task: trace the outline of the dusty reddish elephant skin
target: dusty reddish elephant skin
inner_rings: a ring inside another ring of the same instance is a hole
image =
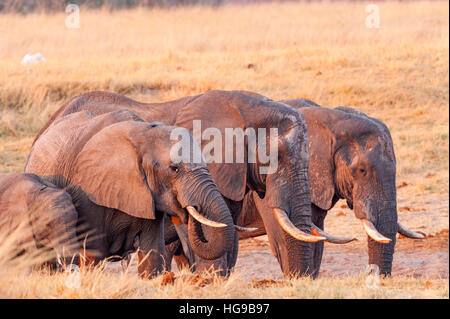
[[[78,214],[73,204],[71,196],[63,190],[33,174],[0,174],[0,225],[2,233],[11,235],[19,227],[24,227],[23,232],[17,242],[17,254],[19,255],[41,249],[49,252],[48,263],[56,267],[58,261],[63,265],[70,263],[73,256],[78,252],[77,237],[75,226]]]
[[[96,115],[86,109],[57,119],[37,138],[32,147],[26,166],[26,172],[34,173],[66,190],[71,194],[79,214],[77,228],[82,242],[90,256],[95,256],[95,262],[114,256],[124,257],[137,248],[147,257],[140,268],[140,274],[149,278],[162,271],[164,246],[163,217],[165,213],[176,216],[189,226],[188,235],[189,243],[197,254],[206,260],[219,258],[231,250],[231,242],[234,237],[233,222],[229,209],[213,181],[204,162],[173,164],[170,159],[170,151],[175,141],[170,139],[171,132],[177,127],[145,122],[130,110],[122,110]],[[208,229],[204,234],[197,220],[187,213],[189,206],[205,220],[222,225],[220,228]],[[186,132],[193,146],[193,137],[186,129],[180,128]]]

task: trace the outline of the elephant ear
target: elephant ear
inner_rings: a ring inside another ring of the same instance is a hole
[[[308,120],[308,117],[304,114],[307,112],[303,112],[307,125],[309,144],[309,152],[310,156],[309,167],[309,176],[311,188],[311,202],[323,210],[329,210],[333,204],[333,198],[335,194],[334,171],[334,160],[333,156],[335,147],[336,139],[329,129],[326,127],[319,121]]]
[[[202,145],[202,149],[211,142],[207,140],[202,143],[201,137],[205,129],[212,128],[218,129],[223,137],[225,137],[225,128],[238,128],[245,129],[245,123],[241,114],[233,102],[225,99],[216,98],[213,91],[203,95],[184,107],[177,115],[176,121],[175,125],[183,127],[191,131],[198,144]],[[221,163],[207,163],[208,170],[222,195],[234,201],[239,201],[244,198],[246,185],[247,171],[247,156],[244,157],[244,163],[226,163],[225,158],[225,144],[224,139],[221,139],[222,157]],[[201,135],[194,131],[193,120],[199,120],[201,124]],[[236,150],[236,143],[233,137],[233,150]],[[246,155],[246,147],[243,148]]]
[[[128,134],[130,127],[137,122],[127,121],[111,125],[101,130],[90,139],[76,158],[72,182],[88,195],[89,199],[98,205],[116,209],[135,217],[149,219],[155,219],[155,211],[153,198],[141,165],[140,157]]]

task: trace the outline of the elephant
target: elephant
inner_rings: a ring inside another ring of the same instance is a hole
[[[0,228],[3,235],[8,236],[18,236],[13,248],[13,258],[29,253],[37,253],[36,257],[43,260],[53,268],[57,266],[64,267],[71,263],[73,254],[79,251],[75,226],[78,214],[73,204],[71,196],[63,190],[33,174],[16,174],[0,174]],[[14,231],[20,231],[20,234],[14,234]]]
[[[89,92],[76,96],[60,107],[38,134],[37,141],[52,124],[60,118],[79,111],[88,111],[98,115],[124,109],[130,110],[146,121],[158,121],[167,125],[174,125],[186,128],[191,131],[205,154],[205,144],[201,142],[207,129],[214,128],[224,137],[227,128],[247,130],[251,129],[267,131],[271,128],[276,129],[278,134],[274,140],[278,153],[276,170],[268,174],[261,173],[261,168],[266,167],[262,160],[264,154],[253,149],[246,151],[245,155],[252,154],[258,159],[252,163],[246,155],[243,160],[227,163],[225,146],[218,149],[222,159],[218,161],[208,161],[207,167],[218,189],[224,198],[230,210],[235,224],[239,217],[246,194],[253,191],[258,194],[258,199],[266,208],[261,216],[268,235],[270,244],[285,276],[310,275],[313,270],[312,263],[313,243],[326,240],[332,236],[315,227],[311,220],[310,189],[308,175],[309,158],[308,147],[308,139],[305,122],[300,112],[288,105],[249,95],[239,91],[229,91],[213,90],[205,93],[172,101],[157,103],[144,103],[136,101],[119,94],[99,91]],[[234,248],[231,253],[211,262],[206,262],[206,267],[213,267],[218,273],[225,274],[234,267],[237,258],[238,236],[235,232],[233,240]],[[167,239],[168,245],[179,237],[185,255],[204,258],[191,250],[186,234],[187,229],[174,218],[172,227],[177,234]],[[244,149],[249,150],[249,139],[246,135]],[[195,120],[201,120],[201,130],[195,127]],[[267,145],[266,140],[262,138],[257,141]],[[202,262],[198,262],[198,269],[202,268]],[[208,145],[215,139],[210,138]],[[236,141],[232,149],[236,149]]]
[[[303,115],[308,129],[310,161],[309,171],[311,191],[312,222],[323,231],[326,214],[340,199],[346,199],[349,207],[355,210],[356,217],[360,219],[364,228],[368,235],[369,255],[369,264],[375,264],[379,267],[381,275],[391,275],[396,231],[405,237],[415,239],[423,239],[425,234],[412,231],[399,223],[396,210],[396,194],[395,181],[396,163],[392,139],[387,126],[380,121],[350,107],[340,106],[334,109],[325,108],[312,101],[304,99],[279,101],[297,108]],[[262,216],[267,213],[267,207],[261,204],[258,194],[253,191],[246,194],[243,204],[242,212],[239,216],[238,225],[258,230],[240,233],[238,238],[243,239],[267,234]],[[178,266],[188,267],[196,262],[195,256],[185,254],[172,239],[166,247],[166,259],[170,260],[174,257]],[[318,278],[323,252],[323,242],[313,243],[313,278]],[[357,239],[353,237],[339,238],[328,236],[328,241],[335,243],[346,243]],[[257,93],[242,91],[241,92],[267,101],[271,100]],[[361,174],[351,168],[352,164],[358,168],[358,164],[364,166],[365,174]],[[365,158],[359,161],[354,158]]]
[[[342,106],[331,109],[323,107],[311,101],[302,99],[280,101],[299,110],[305,119],[308,131],[310,160],[309,172],[311,191],[312,220],[318,228],[324,229],[324,220],[328,212],[339,199],[345,199],[349,207],[354,210],[356,218],[360,219],[368,237],[369,264],[377,265],[382,276],[391,276],[394,250],[397,232],[409,238],[422,239],[425,235],[410,230],[398,222],[396,191],[396,161],[393,143],[389,130],[384,123],[350,107]],[[253,203],[255,194],[249,194],[237,225],[262,228],[262,221]],[[313,263],[315,277],[319,273],[323,252],[323,243],[314,243]],[[246,238],[264,233],[263,230],[258,233],[242,233],[239,238]]]
[[[66,190],[72,197],[78,213],[77,234],[83,241],[86,259],[95,263],[106,258],[126,257],[137,249],[139,260],[139,276],[146,278],[159,274],[163,268],[164,235],[163,231],[164,215],[168,214],[187,225],[189,242],[194,252],[206,260],[219,258],[231,250],[234,236],[233,221],[229,209],[212,179],[203,158],[199,163],[173,162],[170,151],[177,141],[171,139],[171,135],[175,130],[184,132],[192,142],[190,152],[195,154],[200,152],[199,146],[195,143],[191,134],[186,129],[162,124],[157,122],[146,122],[129,110],[119,110],[95,116],[91,111],[81,111],[69,114],[53,121],[33,143],[25,168],[26,173],[39,174],[42,178]]]

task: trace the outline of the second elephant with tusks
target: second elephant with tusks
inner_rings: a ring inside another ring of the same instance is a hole
[[[170,157],[170,149],[176,141],[169,139],[174,127],[161,124],[144,122],[131,111],[121,110],[97,116],[88,111],[78,112],[59,118],[46,128],[33,144],[26,166],[26,172],[40,175],[44,179],[66,190],[71,196],[78,212],[77,234],[85,240],[83,244],[89,256],[96,262],[105,258],[116,256],[124,257],[138,246],[140,265],[138,269],[141,276],[154,276],[162,270],[164,261],[162,257],[164,249],[163,214],[175,215],[182,223],[187,224],[189,241],[196,254],[206,259],[217,259],[232,250],[234,234],[233,222],[229,209],[213,181],[204,162],[174,164]],[[200,149],[194,146],[192,135],[185,129],[176,128],[186,131],[191,140],[192,152]],[[207,225],[202,229],[201,224]]]
[[[310,189],[308,175],[309,156],[308,149],[308,138],[304,120],[300,112],[285,104],[253,97],[236,91],[215,91],[161,103],[142,103],[128,98],[122,95],[106,92],[90,92],[74,97],[58,110],[38,135],[37,140],[53,122],[69,114],[84,110],[89,111],[97,115],[124,109],[131,110],[147,121],[158,121],[166,124],[184,127],[192,131],[194,136],[203,135],[207,129],[214,128],[222,137],[226,135],[226,128],[242,130],[253,129],[257,132],[263,130],[275,129],[279,132],[275,141],[278,153],[276,170],[270,174],[261,173],[261,169],[268,165],[260,159],[267,154],[256,153],[256,162],[249,161],[247,155],[242,162],[234,161],[230,163],[223,159],[226,155],[225,143],[222,143],[222,162],[207,162],[208,169],[218,189],[223,196],[236,223],[241,211],[245,195],[253,191],[257,193],[266,209],[261,215],[269,237],[270,244],[286,276],[310,275],[313,271],[312,258],[313,248],[312,243],[326,240],[332,237],[314,226],[311,220]],[[196,264],[197,269],[212,267],[221,274],[225,274],[234,267],[237,258],[238,238],[236,233],[232,240],[233,250],[221,258],[208,263],[203,257]],[[187,236],[188,229],[182,225],[174,226],[176,236],[167,239],[181,238],[184,253],[194,258]],[[201,122],[201,132],[193,132],[195,119]],[[213,140],[211,136],[201,144],[203,148]],[[248,138],[244,143],[244,151],[249,149]],[[261,144],[267,144],[267,139],[261,139]],[[233,153],[236,148],[233,143]]]
[[[304,116],[307,126],[309,138],[310,164],[309,171],[311,187],[312,218],[317,227],[323,229],[326,215],[339,199],[345,199],[357,218],[361,220],[362,225],[368,236],[369,264],[377,265],[382,275],[391,275],[397,232],[408,238],[417,239],[425,238],[424,235],[410,230],[398,222],[396,190],[396,161],[393,142],[388,128],[384,123],[350,107],[341,106],[334,109],[325,108],[309,100],[298,99],[281,101],[298,109]],[[249,194],[238,224],[243,226],[263,228],[263,223],[253,203],[256,194]],[[313,262],[316,277],[319,273],[323,252],[324,243],[314,243]],[[241,239],[263,234],[263,230],[256,233],[242,234]]]

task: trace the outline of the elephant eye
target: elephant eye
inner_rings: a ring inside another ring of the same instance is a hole
[[[171,165],[169,166],[171,170],[177,173],[179,171],[179,167],[176,165]]]

